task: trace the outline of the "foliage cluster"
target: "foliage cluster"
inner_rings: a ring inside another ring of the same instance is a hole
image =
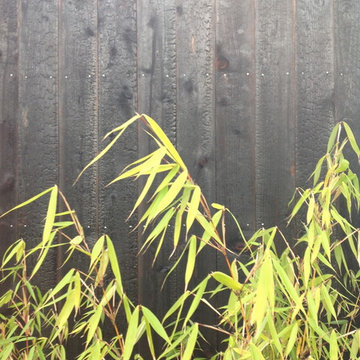
[[[192,359],[204,327],[221,332],[226,339],[223,351],[213,355],[212,360],[249,359],[358,359],[360,346],[359,313],[359,297],[360,229],[354,226],[351,219],[354,212],[357,217],[360,204],[360,191],[358,177],[350,168],[343,149],[348,145],[360,158],[360,151],[350,127],[344,122],[337,124],[331,134],[326,153],[319,161],[313,174],[313,187],[306,189],[296,188],[290,222],[296,217],[301,225],[297,242],[300,246],[292,247],[277,227],[259,229],[247,240],[236,220],[240,236],[244,244],[242,252],[230,260],[226,244],[225,215],[232,217],[231,211],[219,204],[209,206],[201,189],[193,180],[179,154],[156,122],[146,115],[137,115],[106,135],[114,136],[107,146],[87,166],[84,171],[106,154],[129,126],[141,120],[156,146],[154,151],[126,167],[112,183],[127,178],[146,179],[130,215],[144,202],[145,210],[138,222],[146,229],[141,251],[146,251],[151,245],[156,246],[154,262],[166,241],[172,241],[174,253],[181,242],[185,244],[170,274],[184,257],[186,262],[184,277],[184,292],[160,320],[149,308],[139,304],[133,304],[124,291],[120,269],[113,243],[107,235],[101,236],[91,250],[87,244],[83,230],[76,215],[56,185],[16,207],[12,211],[29,204],[46,195],[50,195],[41,241],[33,248],[27,249],[25,240],[21,239],[14,243],[3,256],[1,266],[2,282],[12,279],[14,286],[0,298],[0,307],[6,307],[6,315],[0,315],[0,359],[66,359],[66,342],[72,336],[82,336],[83,347],[79,360],[109,358],[127,360],[142,357],[136,354],[136,345],[141,338],[146,338],[152,359]],[[54,288],[43,293],[32,283],[50,250],[58,247],[64,248],[67,254],[66,263],[77,252],[87,260],[87,271],[71,268]],[[211,247],[223,255],[227,266],[227,272],[214,271],[190,289],[198,255],[206,247]],[[202,302],[218,315],[218,324],[201,324],[194,321],[194,314]],[[217,293],[223,293],[227,298],[226,306],[217,310],[212,300]],[[102,335],[105,322],[113,327],[114,337],[108,340]],[[278,254],[274,238],[285,243],[285,250]],[[154,345],[154,335],[163,340],[162,349],[156,349]],[[28,260],[37,255],[36,265],[29,270]],[[120,332],[119,319],[126,322],[126,331]],[[173,233],[168,233],[168,224],[173,224]],[[65,211],[58,212],[60,200]],[[341,208],[340,203],[345,204],[345,215]]]

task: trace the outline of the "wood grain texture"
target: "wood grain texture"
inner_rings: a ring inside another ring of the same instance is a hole
[[[136,4],[132,1],[117,0],[99,3],[98,13],[99,21],[99,140],[108,132],[134,115],[136,107],[137,96],[136,57],[137,46],[136,39]],[[136,217],[131,218],[127,223],[125,221],[131,211],[137,192],[137,182],[127,180],[119,182],[107,188],[104,187],[119,174],[124,167],[137,159],[137,127],[133,124],[125,133],[108,155],[99,164],[99,179],[100,233],[107,233],[112,240],[116,249],[126,291],[131,300],[137,302],[137,236],[136,232],[131,233],[132,228],[136,226]],[[105,144],[101,143],[99,148],[103,148]],[[120,324],[126,324],[120,320]]]
[[[304,2],[297,2],[296,15],[296,59],[297,77],[296,128],[296,186],[306,187],[310,185],[307,180],[314,169],[317,161],[325,152],[328,138],[334,123],[334,84],[333,27],[333,2],[329,0],[312,0]]]
[[[353,0],[335,0],[334,22],[335,44],[334,48],[335,52],[335,122],[342,121],[346,121],[351,127],[359,144],[360,140],[360,39],[360,2]],[[345,153],[346,158],[350,160],[352,170],[359,176],[360,174],[359,164],[356,156],[350,148]],[[352,216],[352,223],[359,228],[360,222],[359,216]]]
[[[18,29],[17,24],[18,10],[16,2],[9,0],[1,0],[0,4],[0,105],[0,215],[15,205],[16,201],[16,144],[17,136],[16,125],[18,105],[18,41]],[[3,254],[9,245],[16,239],[15,226],[16,217],[13,213],[5,218],[0,220],[0,254]],[[3,286],[0,286],[0,297],[4,289]]]
[[[138,2],[138,112],[148,114],[156,120],[163,129],[173,144],[176,144],[176,48],[176,1],[145,0]],[[175,300],[178,292],[177,283],[177,276],[174,272],[169,278],[163,289],[161,289],[164,279],[176,258],[169,259],[172,247],[172,240],[171,229],[169,229],[163,249],[153,267],[152,263],[156,248],[152,247],[143,255],[139,255],[138,279],[139,283],[138,294],[138,301],[148,306],[159,316],[163,315],[165,311]],[[138,139],[139,143],[139,156],[143,156],[153,150],[153,146],[147,134],[140,130]],[[141,246],[143,239],[140,234],[139,239],[139,247]],[[144,342],[141,346],[144,352],[147,346]],[[142,183],[139,183],[139,190],[141,190]],[[140,214],[145,210],[141,207]]]
[[[216,165],[217,201],[225,205],[232,211],[247,235],[254,231],[255,226],[255,98],[255,10],[253,1],[217,0],[216,51]],[[227,240],[230,246],[238,247],[239,235],[234,223],[230,219],[227,228]]]
[[[58,179],[57,166],[58,133],[57,124],[57,47],[58,43],[57,12],[57,0],[47,1],[36,0],[32,1],[20,1],[19,16],[20,35],[19,44],[19,93],[18,140],[18,166],[17,170],[18,180],[18,201],[21,202],[57,183]],[[19,212],[19,235],[27,241],[29,246],[33,246],[40,241],[41,237],[44,217],[46,213],[48,198],[41,200]],[[42,273],[37,278],[37,282],[42,290],[47,290],[54,285],[55,277],[55,252],[50,252],[46,261],[43,265]]]
[[[98,147],[98,100],[97,96],[98,86],[97,49],[97,1],[90,1],[84,2],[78,1],[76,2],[62,2],[59,11],[59,89],[59,178],[60,188],[71,205],[76,211],[81,224],[84,228],[88,243],[92,245],[97,239],[98,234],[97,189],[97,165],[91,167],[73,187],[73,183],[78,174],[95,155]]]
[[[292,1],[257,1],[256,14],[256,146],[256,221],[258,227],[264,226],[269,227],[277,225],[284,230],[288,213],[287,205],[292,196],[295,189],[295,121],[293,109],[295,69],[293,65],[294,38],[293,15]]]
[[[215,104],[214,100],[215,90],[214,64],[215,48],[215,3],[211,0],[202,0],[195,2],[181,0],[177,2],[177,128],[177,147],[194,181],[199,184],[210,205],[215,200],[216,194],[215,169]],[[195,269],[193,282],[197,284],[210,272],[216,269],[216,252],[211,248],[205,248],[198,258],[197,265]],[[201,345],[205,357],[210,358],[216,347],[217,337],[216,332],[203,329],[209,343]],[[196,318],[200,323],[211,324],[217,321],[215,314],[205,306],[199,308]],[[181,296],[184,286],[184,269],[180,265],[178,272],[177,296]]]

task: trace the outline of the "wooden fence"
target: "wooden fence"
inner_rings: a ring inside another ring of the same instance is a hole
[[[158,290],[171,263],[165,253],[151,269],[151,255],[136,257],[141,239],[136,232],[129,232],[136,223],[136,218],[124,223],[138,190],[135,182],[122,182],[108,188],[103,187],[127,164],[150,149],[146,136],[134,127],[106,159],[90,169],[75,187],[71,185],[79,172],[104,145],[100,141],[104,134],[130,117],[137,111],[146,113],[158,120],[187,163],[194,179],[201,185],[209,200],[224,203],[234,212],[247,235],[260,226],[284,225],[288,213],[287,204],[296,186],[304,186],[318,158],[324,153],[327,138],[335,122],[346,119],[360,137],[360,2],[356,0],[60,0],[0,0],[0,212],[55,184],[59,186],[77,212],[91,244],[105,231],[113,239],[120,261],[127,291],[131,298],[150,306],[161,314],[182,291],[181,273],[171,277],[162,293]],[[39,238],[44,211],[41,204],[0,221],[0,249],[4,250],[10,240],[22,236],[32,243]],[[42,274],[42,285],[49,288],[57,281],[60,256],[54,254]],[[209,251],[197,269],[199,278],[217,266],[217,256]],[[229,241],[237,241],[234,229],[229,225]]]

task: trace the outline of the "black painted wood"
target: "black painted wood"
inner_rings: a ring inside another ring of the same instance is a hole
[[[138,1],[138,112],[148,114],[156,120],[175,145],[177,133],[176,122],[176,65],[176,6],[175,1],[164,2],[160,0],[147,1]],[[176,272],[171,275],[162,289],[163,282],[176,257],[169,259],[172,249],[172,232],[169,228],[162,252],[153,267],[152,263],[156,248],[154,245],[146,254],[139,255],[138,279],[139,283],[138,294],[138,301],[146,305],[159,316],[163,315],[176,299],[178,292],[178,280]],[[153,148],[152,143],[140,126],[139,137],[139,156],[143,156]],[[147,345],[145,341],[140,345],[145,357],[151,357],[146,352]],[[139,233],[139,247],[140,249],[143,239]],[[139,215],[143,214],[144,208],[140,206]]]
[[[18,39],[18,30],[17,26],[18,10],[17,3],[10,0],[2,0],[0,3],[0,67],[3,71],[0,71],[0,104],[0,215],[14,206],[16,202],[16,125],[18,105],[18,51],[17,47]],[[16,218],[15,214],[12,214],[0,220],[0,257],[4,253],[7,248],[16,238],[15,230]],[[8,285],[4,286],[0,286],[0,296],[5,289]]]
[[[215,200],[216,194],[215,159],[215,104],[214,100],[215,90],[214,64],[215,48],[215,2],[207,0],[201,0],[197,2],[177,1],[177,77],[177,147],[180,154],[183,158],[194,181],[200,186],[210,205]],[[216,268],[216,252],[211,248],[205,248],[198,258],[198,263],[194,272],[194,283],[198,283]],[[203,328],[202,330],[209,342],[201,345],[207,358],[211,358],[217,339],[217,333]],[[196,315],[197,321],[206,324],[215,323],[217,320],[215,314],[203,305]],[[184,289],[184,269],[179,266],[178,277],[178,297]]]
[[[58,182],[57,162],[58,136],[58,127],[57,104],[58,100],[57,83],[58,46],[57,7],[57,1],[46,1],[36,0],[31,2],[25,1],[19,1],[19,22],[20,26],[19,53],[19,71],[16,75],[19,79],[19,108],[17,125],[18,129],[17,169],[18,201],[21,202],[50,187]],[[29,246],[33,246],[40,241],[48,199],[42,199],[35,204],[19,212],[19,218],[17,226],[20,227],[19,235],[25,239]],[[42,273],[38,275],[36,281],[43,291],[53,286],[55,279],[55,252],[50,250],[48,258],[44,263]],[[33,261],[37,261],[34,256]]]
[[[216,90],[215,94],[216,108],[216,174],[217,200],[229,208],[238,220],[245,234],[249,235],[254,231],[256,214],[255,203],[256,190],[255,181],[255,85],[256,78],[255,53],[255,10],[254,3],[250,0],[240,2],[236,1],[218,0],[217,5],[216,53],[215,63],[216,69]],[[228,216],[229,222],[227,229],[227,242],[234,250],[241,245],[238,230]]]
[[[75,210],[84,229],[89,244],[93,245],[98,236],[98,200],[97,196],[98,186],[97,164],[88,170],[73,187],[74,180],[87,163],[94,157],[98,150],[98,87],[99,79],[97,58],[98,50],[97,19],[97,8],[96,1],[88,1],[86,2],[62,2],[59,8],[59,77],[58,81],[59,87],[59,181],[60,187],[71,206]]]
[[[295,10],[291,1],[280,2],[276,1],[267,1],[265,2],[257,2],[256,13],[256,66],[257,70],[256,81],[256,194],[256,221],[258,227],[279,226],[284,232],[286,228],[286,216],[289,215],[287,205],[294,191],[295,179],[295,115],[293,110],[295,96],[294,83],[296,72],[293,60],[295,28],[293,24]],[[287,230],[287,236],[291,233]]]
[[[108,132],[134,115],[136,108],[137,95],[136,56],[137,51],[136,26],[136,5],[132,2],[119,1],[101,2],[98,8],[99,27],[98,31],[99,45],[99,92],[98,96],[99,110],[99,130],[98,134],[99,140]],[[137,191],[137,186],[136,182],[125,180],[106,188],[104,187],[118,175],[125,166],[137,159],[137,127],[133,124],[106,157],[99,164],[99,228],[100,234],[105,233],[109,235],[117,252],[125,290],[132,301],[136,302],[138,281],[137,268],[137,233],[130,230],[136,226],[136,216],[125,222],[132,208]],[[126,323],[121,317],[118,323],[123,331]],[[101,149],[109,142],[106,140],[98,145]]]
[[[335,65],[334,69],[335,85],[334,97],[335,105],[335,122],[342,121],[346,121],[351,127],[359,144],[360,138],[360,67],[359,63],[360,53],[360,39],[359,35],[360,27],[360,3],[353,0],[345,0],[343,1],[335,1]],[[346,157],[350,160],[351,168],[360,177],[360,172],[359,163],[357,157],[350,147],[346,151]],[[355,226],[360,226],[360,220],[354,207],[353,212],[352,221]]]
[[[248,236],[259,226],[283,225],[287,212],[287,203],[295,186],[308,186],[307,180],[319,157],[325,152],[328,136],[335,121],[347,120],[358,138],[360,134],[360,81],[359,5],[357,0],[262,1],[244,0],[184,0],[32,1],[0,0],[0,212],[58,182],[79,216],[91,244],[104,232],[109,233],[117,250],[127,293],[134,301],[144,303],[161,316],[183,290],[183,267],[169,279],[161,293],[160,288],[165,275],[175,258],[167,260],[172,247],[171,230],[168,244],[155,265],[151,267],[153,252],[137,258],[141,237],[129,232],[136,223],[136,217],[124,223],[139,190],[137,183],[124,181],[107,188],[103,187],[127,164],[152,149],[146,135],[134,125],[106,158],[86,172],[75,187],[71,185],[79,172],[104,144],[98,143],[104,134],[133,115],[135,111],[148,113],[158,121],[184,158],[194,179],[201,185],[210,202],[216,200],[231,208]],[[34,206],[18,211],[17,217],[0,220],[0,252],[4,250],[11,235],[9,224],[14,223],[18,236],[24,236],[31,246],[40,239],[47,202],[45,198]],[[56,281],[56,269],[62,257],[52,252],[41,276],[42,288],[52,287]],[[198,281],[214,267],[225,268],[219,258],[209,251],[200,262],[195,274]],[[239,245],[234,225],[227,225],[227,241],[235,250]],[[210,334],[214,348],[220,340]]]
[[[334,86],[333,21],[333,2],[329,0],[320,1],[313,0],[305,2],[296,2],[296,66],[297,72],[296,79],[297,83],[296,90],[296,186],[306,187],[310,185],[307,181],[320,157],[325,153],[328,138],[334,123]]]

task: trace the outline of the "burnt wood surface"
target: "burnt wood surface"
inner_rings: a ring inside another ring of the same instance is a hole
[[[342,120],[349,122],[358,139],[360,135],[360,6],[357,0],[311,0],[307,1],[243,0],[94,0],[84,1],[0,0],[0,213],[4,212],[16,204],[55,184],[59,186],[78,215],[91,245],[104,233],[110,234],[117,252],[127,293],[133,301],[143,303],[161,316],[183,291],[183,263],[160,291],[163,281],[178,255],[169,258],[172,245],[172,227],[163,253],[152,267],[153,248],[145,255],[137,255],[143,240],[140,232],[132,231],[143,208],[125,223],[143,183],[124,181],[104,187],[129,163],[154,148],[141,126],[133,126],[106,157],[87,171],[74,187],[73,182],[83,167],[110,140],[100,141],[106,133],[138,112],[147,113],[157,120],[183,157],[195,181],[201,186],[210,203],[214,201],[225,204],[234,213],[246,235],[250,236],[258,227],[279,225],[291,242],[296,229],[286,228],[287,204],[296,186],[309,187],[308,179],[319,157],[325,152],[328,136],[334,124]],[[32,246],[40,239],[47,203],[45,198],[34,205],[0,220],[0,253],[17,238],[22,237]],[[37,281],[43,290],[54,286],[66,269],[58,270],[64,254],[52,251]],[[226,270],[222,257],[205,249],[195,272],[195,281],[199,281],[209,272],[217,268]],[[227,239],[229,247],[236,251],[243,247],[235,226],[228,216]],[[211,354],[222,339],[209,331],[210,345],[203,348]],[[214,322],[213,315],[204,308],[198,314],[198,320],[207,323]],[[358,173],[356,158],[349,154]],[[77,266],[81,260],[76,258],[70,266]]]

